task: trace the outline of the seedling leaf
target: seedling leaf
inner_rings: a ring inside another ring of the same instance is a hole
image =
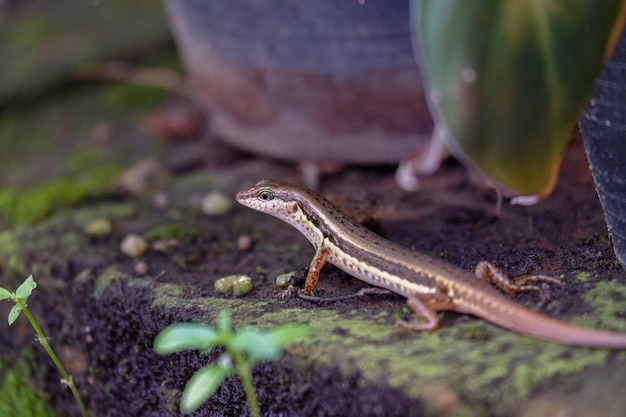
[[[15,297],[19,299],[27,299],[31,294],[33,290],[37,285],[32,276],[33,275],[29,275],[26,279],[18,288],[15,293]]]
[[[294,343],[304,340],[310,333],[310,329],[306,326],[290,325],[282,326],[269,331],[269,334],[276,342],[282,349]]]
[[[155,340],[154,347],[155,351],[160,354],[167,354],[189,349],[195,349],[203,351],[209,350],[215,346],[219,338],[217,332],[212,328],[208,326],[200,324],[184,323],[170,325],[158,334]]]
[[[230,349],[238,350],[246,353],[251,364],[252,365],[261,360],[266,360],[271,361],[279,359],[281,352],[281,347],[273,337],[268,333],[250,329],[244,329],[237,332],[229,345]]]
[[[8,290],[4,288],[0,287],[0,300],[9,299],[13,298],[13,294]]]
[[[15,322],[22,310],[22,306],[15,304],[11,309],[8,315],[8,324],[11,325]]]
[[[231,370],[223,368],[215,364],[211,364],[204,367],[197,371],[191,378],[189,382],[184,389],[181,400],[181,408],[184,413],[195,411],[198,408],[215,392],[222,382],[231,372]]]

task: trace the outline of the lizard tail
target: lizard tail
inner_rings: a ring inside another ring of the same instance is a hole
[[[572,346],[621,349],[626,348],[626,333],[622,333],[591,328],[580,327],[566,323],[528,309],[507,299],[505,305],[500,304],[497,310],[490,308],[483,308],[475,306],[464,306],[463,312],[477,316],[491,323],[509,330],[532,337]]]

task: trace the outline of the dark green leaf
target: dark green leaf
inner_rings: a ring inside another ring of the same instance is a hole
[[[217,389],[225,378],[232,373],[230,370],[222,368],[214,364],[210,364],[202,368],[194,374],[188,383],[183,392],[181,400],[181,408],[183,412],[192,412],[201,406]]]
[[[413,25],[425,77],[427,94],[436,123],[446,134],[446,144],[452,153],[515,193],[546,196],[553,188],[563,152],[574,128],[579,113],[585,105],[615,32],[616,22],[621,22],[620,15],[623,0],[554,0],[550,1],[454,0],[413,0]]]
[[[169,326],[159,333],[155,339],[154,346],[155,351],[160,354],[167,354],[189,349],[205,350],[209,350],[214,347],[219,340],[219,335],[214,329],[208,326],[200,324],[184,323]]]

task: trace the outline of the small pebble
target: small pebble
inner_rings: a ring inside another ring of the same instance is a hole
[[[180,246],[180,241],[172,238],[173,239],[164,240],[160,239],[153,242],[151,245],[152,250],[163,253]]]
[[[149,270],[148,265],[146,262],[142,261],[135,263],[135,271],[136,275],[141,276],[145,275],[147,274]]]
[[[170,204],[170,199],[167,193],[161,191],[156,193],[155,193],[152,198],[153,204],[158,208],[163,209],[167,208]]]
[[[234,282],[237,280],[240,275],[230,275],[216,280],[214,284],[214,288],[217,292],[222,293],[228,293],[232,291]]]
[[[288,288],[291,283],[292,279],[297,276],[296,270],[282,274],[278,275],[275,282],[277,287],[285,289],[286,288]]]
[[[233,295],[238,296],[245,295],[251,292],[253,289],[252,279],[248,276],[241,275],[234,283],[233,286]]]
[[[202,200],[200,204],[202,212],[207,215],[221,215],[225,214],[229,211],[232,206],[232,202],[230,198],[223,193],[216,191],[212,191],[205,196]]]
[[[121,176],[119,183],[120,188],[125,192],[131,195],[141,197],[151,195],[165,186],[169,180],[169,173],[166,167],[154,159],[144,159],[128,168]]]
[[[238,251],[242,252],[246,252],[247,251],[251,248],[252,244],[252,237],[249,235],[245,234],[238,236],[237,243],[237,247]]]
[[[217,280],[214,284],[214,288],[217,292],[222,293],[228,293],[232,292],[236,296],[244,295],[252,291],[253,287],[252,280],[249,276],[238,274],[224,277]]]
[[[135,258],[139,257],[145,253],[148,247],[147,241],[142,237],[138,235],[134,234],[128,234],[122,241],[120,245],[120,250],[127,256]]]
[[[152,250],[159,252],[164,252],[168,249],[168,245],[162,240],[157,240],[153,242],[151,246]]]
[[[106,218],[99,218],[93,220],[86,225],[84,229],[87,235],[92,236],[106,236],[110,234],[112,230],[112,225],[110,220]]]

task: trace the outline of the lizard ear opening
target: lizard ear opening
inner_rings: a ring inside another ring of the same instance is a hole
[[[289,211],[291,214],[295,214],[297,211],[299,207],[298,208],[298,203],[294,201],[290,204]]]

